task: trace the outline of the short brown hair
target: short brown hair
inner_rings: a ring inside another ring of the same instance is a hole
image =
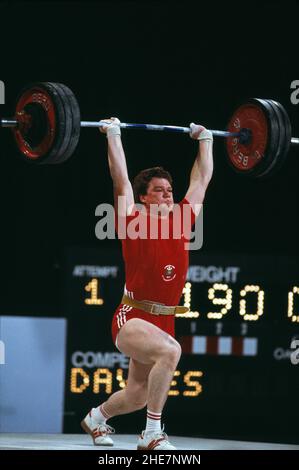
[[[143,170],[137,174],[133,181],[133,187],[135,202],[140,203],[141,202],[139,196],[147,194],[148,185],[153,177],[154,177],[167,179],[171,186],[172,184],[172,178],[169,172],[165,170],[161,167],[155,167]]]

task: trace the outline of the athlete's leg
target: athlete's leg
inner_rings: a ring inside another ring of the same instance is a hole
[[[129,365],[128,378],[126,388],[111,395],[109,399],[98,407],[92,409],[80,424],[84,430],[92,436],[95,445],[101,445],[110,446],[114,444],[109,434],[114,430],[105,423],[110,418],[114,416],[129,413],[138,410],[146,406],[147,398],[147,390],[148,376],[152,366],[142,364],[131,358]]]
[[[148,410],[157,414],[161,413],[167,398],[171,382],[181,354],[181,348],[178,342],[168,334],[163,331],[154,325],[141,319],[135,318],[129,320],[123,325],[118,334],[118,347],[121,352],[140,363],[151,367],[148,377],[148,387],[147,404]]]
[[[123,390],[116,392],[102,405],[107,415],[111,417],[128,413],[144,408],[147,404],[148,382],[148,377],[153,365],[143,364],[132,358],[131,357],[129,365],[128,378],[126,387]]]

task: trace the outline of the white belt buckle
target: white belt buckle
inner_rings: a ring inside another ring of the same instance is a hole
[[[150,313],[153,314],[157,316],[159,316],[159,313],[157,313],[154,311],[155,307],[159,304],[151,304],[151,309]]]

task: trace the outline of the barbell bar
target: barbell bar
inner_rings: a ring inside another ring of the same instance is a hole
[[[104,121],[81,121],[79,105],[73,92],[64,84],[48,82],[39,82],[26,86],[18,96],[16,104],[15,117],[11,119],[0,119],[1,127],[12,129],[20,153],[27,161],[35,163],[57,164],[67,160],[73,153],[78,143],[81,127],[99,127],[104,125]],[[229,163],[235,171],[241,174],[257,177],[268,176],[281,167],[287,155],[290,145],[299,145],[299,138],[291,137],[291,126],[288,115],[281,104],[272,100],[252,99],[236,109],[230,120],[226,131],[218,130],[211,130],[214,137],[225,137]],[[127,123],[121,122],[120,127],[126,129],[142,129],[152,131],[160,131],[190,134],[190,128],[166,125]]]
[[[189,134],[191,130],[190,127],[186,127],[166,125],[149,124],[135,123],[125,123],[121,122],[120,125],[121,128],[132,129],[142,129],[152,131],[162,131],[182,133],[187,133]],[[229,137],[238,137],[243,138],[246,142],[246,138],[250,136],[250,129],[245,129],[245,128],[238,132],[230,132],[226,131],[214,130],[209,129],[215,137],[221,137],[226,138]],[[1,119],[1,127],[6,128],[14,128],[18,126],[18,121],[13,119]],[[105,124],[101,121],[81,121],[80,126],[85,127],[97,128]],[[299,138],[291,137],[291,144],[299,144]]]
[[[132,129],[142,129],[152,131],[162,131],[182,133],[187,133],[189,134],[191,130],[190,127],[186,127],[166,125],[149,124],[137,123],[125,123],[121,122],[120,125],[121,128]],[[226,138],[229,137],[238,137],[243,138],[246,142],[247,135],[250,136],[250,129],[244,129],[239,132],[230,132],[226,131],[214,130],[209,129],[215,137],[221,137]],[[1,119],[0,125],[4,128],[14,128],[18,126],[18,121],[13,119]],[[101,121],[81,121],[80,126],[83,127],[97,128],[105,124]],[[299,138],[291,137],[291,144],[299,144]]]
[[[149,124],[135,123],[125,123],[121,122],[120,125],[121,128],[130,129],[142,129],[152,131],[161,131],[183,133],[187,133],[189,134],[191,130],[190,127],[185,127],[166,125]],[[248,139],[250,133],[248,129],[243,129],[239,132],[232,132],[216,130],[210,130],[214,136],[221,137],[237,137],[241,138],[246,139],[248,133]],[[106,124],[101,120],[99,121],[80,121],[80,127],[98,128]],[[1,127],[8,128],[14,128],[18,127],[18,121],[15,119],[1,119]]]
[[[130,129],[141,129],[151,131],[161,131],[181,133],[187,133],[189,134],[191,130],[190,127],[184,127],[168,125],[149,124],[129,123],[122,123],[121,121],[120,126],[121,128]],[[227,137],[232,136],[241,137],[243,136],[242,132],[231,132],[216,130],[211,130],[212,134],[219,137]],[[81,127],[98,127],[104,125],[101,121],[95,122],[85,121],[81,121]]]

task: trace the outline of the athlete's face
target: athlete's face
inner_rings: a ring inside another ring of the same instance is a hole
[[[166,213],[171,211],[173,207],[174,202],[173,197],[172,187],[167,179],[154,177],[149,183],[146,195],[140,195],[140,200],[148,209],[152,203],[153,204],[158,205],[160,210]]]

